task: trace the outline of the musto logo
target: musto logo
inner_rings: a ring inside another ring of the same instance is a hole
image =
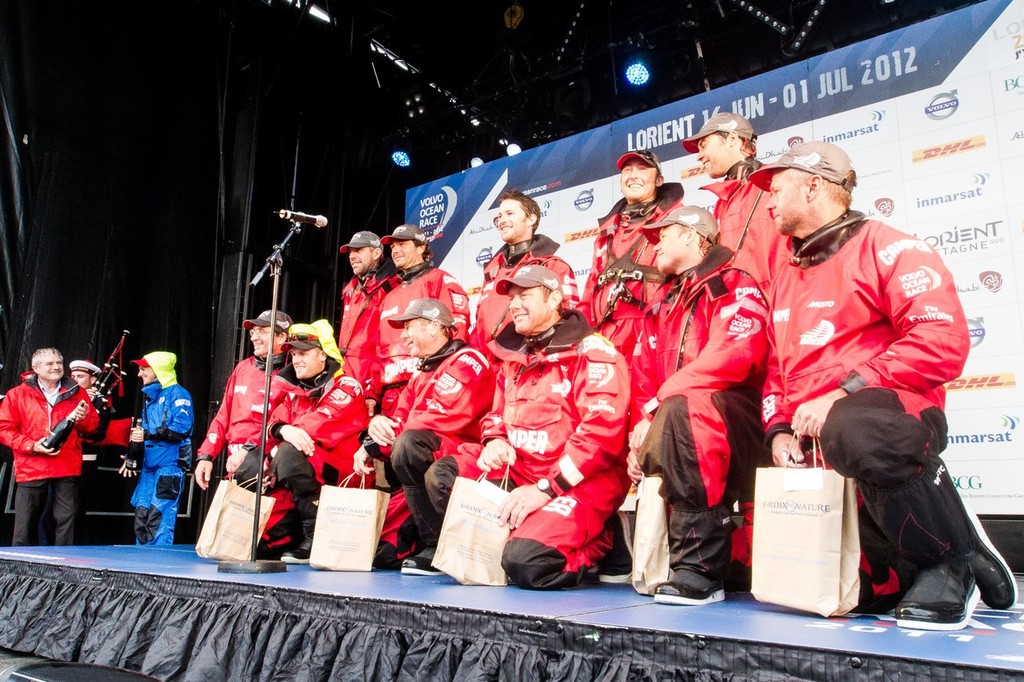
[[[451,187],[444,186],[436,193],[420,200],[417,215],[418,225],[424,232],[429,240],[439,239],[446,225],[454,213],[457,206],[457,195]]]

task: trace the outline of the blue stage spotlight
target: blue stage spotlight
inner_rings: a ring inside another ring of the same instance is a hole
[[[405,169],[411,165],[411,157],[405,150],[394,150],[391,155],[391,159],[394,164]]]
[[[642,58],[637,57],[630,60],[624,70],[624,77],[629,84],[638,87],[646,85],[649,82],[651,75],[650,69]]]

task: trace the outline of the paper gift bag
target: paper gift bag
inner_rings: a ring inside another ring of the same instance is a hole
[[[309,564],[313,568],[338,571],[371,571],[390,498],[389,493],[372,488],[365,488],[365,476],[359,488],[344,487],[352,475],[342,482],[341,487],[323,485],[321,491]]]
[[[509,492],[486,480],[482,477],[478,479],[458,477],[452,489],[439,537],[439,542],[432,565],[463,584],[501,586],[507,585],[507,577],[501,565],[502,554],[510,531],[508,527],[498,523],[498,512]]]
[[[233,480],[221,480],[218,485],[195,547],[197,553],[200,557],[230,561],[248,561],[252,559],[252,540],[256,498],[255,492],[245,489]],[[262,537],[275,503],[274,497],[261,496],[258,536]],[[256,483],[254,479],[245,483]]]
[[[635,518],[633,545],[633,567],[631,583],[639,594],[652,594],[653,586],[670,579],[667,519],[667,507],[660,493],[662,478],[658,476],[645,476],[639,484]]]
[[[860,548],[855,482],[831,470],[768,467],[757,469],[756,479],[752,558],[752,595],[759,600],[825,616],[844,615],[858,604],[860,586],[859,575]]]

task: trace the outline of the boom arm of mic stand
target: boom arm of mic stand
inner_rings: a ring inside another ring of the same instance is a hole
[[[282,262],[282,255],[283,251],[292,237],[301,231],[301,224],[297,221],[292,221],[292,226],[288,233],[280,244],[275,245],[271,254],[266,260],[262,268],[254,277],[250,283],[250,286],[255,287],[262,279],[271,265],[276,265],[280,266]]]

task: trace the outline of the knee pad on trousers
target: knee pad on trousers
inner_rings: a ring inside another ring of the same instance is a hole
[[[502,557],[502,566],[511,581],[522,589],[540,590],[569,588],[580,586],[586,569],[579,572],[565,572],[566,557],[557,550],[532,539],[522,538],[510,538],[506,544]]]
[[[918,565],[931,565],[947,559],[965,557],[974,546],[973,530],[960,498],[942,460],[936,456],[931,456],[918,475],[905,485],[897,488],[883,488],[862,484],[860,488],[867,511],[901,556]]]
[[[411,429],[403,432],[396,438],[392,445],[391,456],[391,463],[399,482],[403,485],[422,485],[425,473],[435,460],[434,455],[441,443],[440,437],[430,431],[419,429]]]
[[[316,477],[316,471],[305,455],[291,444],[283,443],[278,447],[275,455],[271,461],[271,470],[280,484],[288,489],[296,500],[318,496],[321,486]]]

